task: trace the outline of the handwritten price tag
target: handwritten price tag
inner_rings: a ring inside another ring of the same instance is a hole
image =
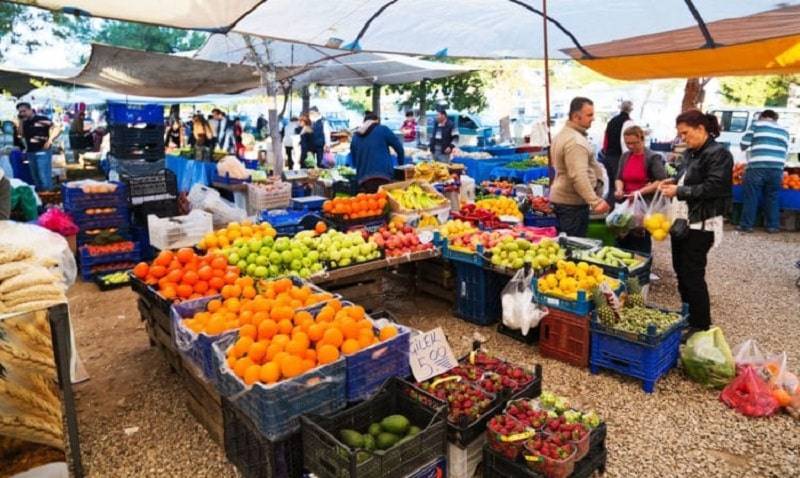
[[[453,368],[457,365],[457,361],[452,351],[441,327],[439,327],[428,332],[420,334],[410,339],[410,364],[415,381],[421,382],[441,374]]]

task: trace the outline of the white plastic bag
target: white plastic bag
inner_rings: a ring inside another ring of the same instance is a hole
[[[526,271],[524,268],[518,270],[503,290],[501,299],[502,303],[503,323],[506,326],[514,330],[520,330],[521,334],[527,337],[529,330],[536,327],[541,319],[548,312],[539,308],[533,301],[533,290],[531,284],[533,277],[533,270]]]
[[[742,367],[748,365],[750,365],[757,369],[764,365],[765,361],[765,355],[758,346],[757,342],[753,339],[748,339],[734,347],[733,352],[734,359],[736,367]]]
[[[67,241],[60,235],[45,228],[33,224],[19,223],[12,221],[0,221],[0,248],[9,247],[31,248],[34,254],[35,262],[48,268],[62,277],[65,285],[70,286],[75,282],[77,271],[75,257],[69,248]]]
[[[633,196],[633,202],[631,207],[631,211],[633,216],[633,224],[634,228],[643,228],[644,220],[648,209],[648,205],[646,201],[640,192],[636,191]]]
[[[238,222],[246,219],[247,215],[245,210],[237,208],[231,203],[221,198],[219,192],[206,186],[199,184],[194,184],[188,195],[188,199],[192,209],[201,209],[212,214],[214,225],[224,225],[233,222]]]
[[[250,173],[239,159],[234,156],[226,156],[217,162],[217,173],[222,177],[228,176],[229,178],[242,180],[250,177]]]
[[[617,203],[612,211],[606,218],[606,225],[610,232],[611,232],[618,237],[623,237],[634,228],[633,214],[632,209],[633,201],[629,199],[619,203]]]

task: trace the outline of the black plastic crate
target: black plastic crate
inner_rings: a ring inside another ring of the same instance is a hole
[[[227,399],[222,397],[222,406],[223,427],[224,435],[223,442],[226,457],[237,469],[240,475],[245,478],[301,478],[303,474],[303,458],[302,435],[298,431],[282,441],[270,441],[260,434],[250,420]]]
[[[341,194],[349,196],[354,196],[358,194],[358,180],[354,177],[350,179],[345,181],[337,181],[333,183],[333,190],[335,196]]]
[[[483,451],[483,478],[545,478],[545,475],[529,468],[521,455],[516,461],[511,461],[492,449],[489,445],[485,445]],[[589,478],[597,471],[604,474],[607,460],[607,449],[605,445],[605,441],[607,434],[607,428],[604,422],[598,427],[592,431],[590,439],[590,449],[588,454],[582,459],[576,463],[573,473],[568,477],[572,478]]]
[[[444,403],[429,395],[428,399],[439,407],[427,407],[411,397],[410,392],[419,393],[407,382],[395,377],[387,381],[381,391],[368,400],[336,414],[325,417],[317,415],[302,416],[303,453],[306,469],[320,478],[401,478],[447,453],[446,412]],[[365,432],[369,425],[393,414],[401,414],[407,417],[412,424],[420,427],[421,431],[415,436],[404,439],[385,451],[368,452],[360,451],[362,458],[360,464],[357,458],[359,453],[350,449],[339,440],[339,430],[347,428]]]
[[[179,206],[177,199],[167,199],[165,200],[153,201],[141,204],[132,208],[133,214],[133,224],[146,228],[148,225],[147,217],[150,215],[155,215],[160,218],[172,217],[180,215]]]
[[[122,176],[121,180],[126,186],[128,190],[128,203],[135,206],[148,202],[177,198],[178,194],[178,190],[177,179],[175,173],[168,169],[164,169],[153,175],[133,176]]]
[[[160,142],[163,143],[165,130],[164,125],[148,125],[142,128],[138,127],[130,127],[127,125],[117,124],[110,127],[110,138],[111,146],[150,145],[154,145]]]
[[[151,161],[163,160],[165,157],[165,148],[163,142],[158,144],[132,145],[116,145],[112,144],[110,150],[111,155],[120,160],[142,160]]]
[[[520,342],[531,345],[538,342],[539,338],[539,332],[540,330],[538,326],[529,330],[527,335],[523,335],[520,330],[511,329],[500,322],[497,326],[497,332]]]

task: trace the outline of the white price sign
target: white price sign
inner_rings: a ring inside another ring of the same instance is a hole
[[[422,382],[445,372],[453,368],[457,365],[457,361],[452,351],[441,327],[429,331],[410,338],[410,364],[415,381]]]

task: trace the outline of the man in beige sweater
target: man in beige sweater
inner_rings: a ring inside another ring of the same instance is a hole
[[[609,211],[609,205],[597,192],[602,187],[603,168],[595,158],[594,149],[587,139],[587,130],[592,124],[594,117],[593,102],[587,98],[577,97],[570,102],[569,119],[563,128],[555,137],[551,146],[551,158],[555,176],[550,193],[550,199],[559,221],[559,231],[571,236],[585,237],[588,231],[590,209],[598,215]]]

